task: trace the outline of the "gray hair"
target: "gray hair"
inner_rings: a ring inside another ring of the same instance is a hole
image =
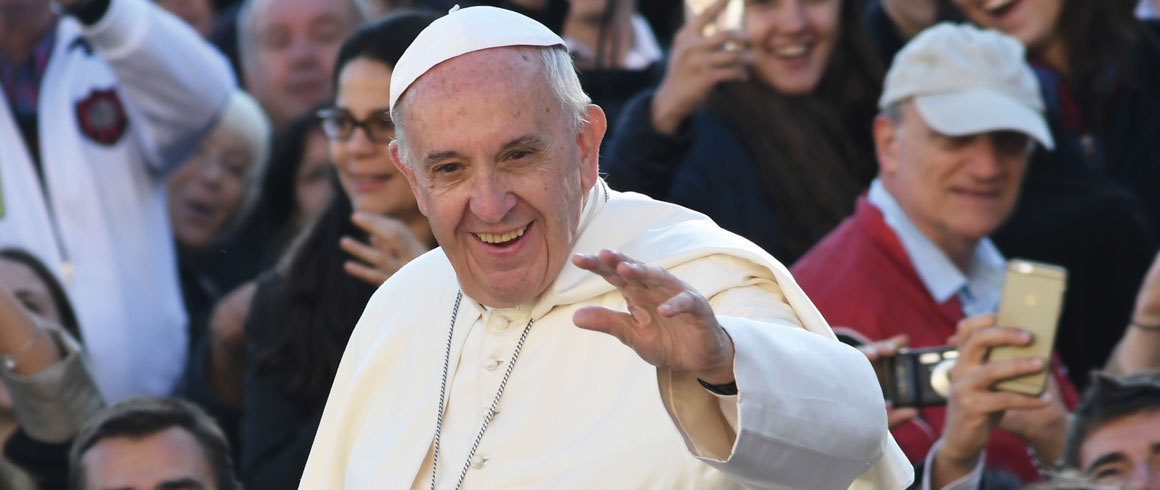
[[[905,102],[911,99],[906,99],[904,100],[896,101],[889,104],[880,110],[879,115],[887,119],[896,126],[901,123],[903,116],[903,111],[902,107]]]
[[[255,19],[254,11],[257,3],[263,0],[243,0],[237,14],[235,23],[237,34],[237,46],[240,66],[243,74],[248,70],[247,66],[251,66],[255,61],[254,57],[255,35]],[[367,15],[362,3],[355,0],[342,0],[348,5],[349,9],[354,16],[354,23],[351,27],[351,33],[366,22]]]
[[[269,157],[272,135],[271,123],[256,100],[243,90],[237,89],[230,97],[219,118],[214,130],[221,129],[243,141],[248,152],[249,162],[244,183],[242,200],[227,222],[223,233],[233,229],[241,223],[252,209],[260,194]]]
[[[570,54],[563,47],[553,46],[544,48],[534,48],[539,53],[543,68],[543,72],[552,94],[559,104],[570,132],[575,133],[586,121],[585,116],[588,105],[592,102],[590,97],[584,92]],[[395,137],[398,147],[399,156],[403,163],[410,168],[414,168],[412,156],[406,143],[404,117],[406,102],[410,97],[411,93],[404,93],[397,101],[390,114],[395,126]]]

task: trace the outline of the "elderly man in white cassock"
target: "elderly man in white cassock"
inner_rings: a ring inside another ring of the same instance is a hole
[[[836,341],[827,324],[781,264],[750,242],[719,228],[707,217],[677,206],[610,190],[598,176],[598,151],[607,120],[583,92],[561,38],[522,15],[488,6],[453,11],[422,32],[396,65],[390,85],[391,113],[398,129],[390,152],[409,183],[441,246],[409,263],[380,287],[367,306],[341,361],[301,484],[302,489],[527,489],[902,489],[912,481],[912,469],[888,432],[883,399],[875,374],[864,355]]]

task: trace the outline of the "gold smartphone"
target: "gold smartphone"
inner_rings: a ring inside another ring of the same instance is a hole
[[[745,0],[729,0],[723,11],[719,13],[715,19],[707,24],[702,31],[702,35],[711,36],[719,32],[731,30],[743,30],[744,24],[744,6]],[[718,0],[685,0],[686,12],[686,19],[690,20],[699,15],[714,4]]]
[[[997,316],[997,325],[1023,329],[1033,334],[1032,342],[1025,346],[1004,345],[992,348],[988,355],[988,361],[1000,361],[1031,358],[1043,358],[1046,367],[1050,364],[1066,283],[1066,269],[1059,266],[1017,259],[1012,259],[1008,264]],[[1033,396],[1040,396],[1045,388],[1049,368],[1045,367],[1043,371],[1004,380],[995,385],[995,389]]]

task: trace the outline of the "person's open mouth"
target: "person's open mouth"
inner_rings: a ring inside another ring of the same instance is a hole
[[[1021,0],[989,0],[983,4],[983,9],[990,15],[996,17],[1003,17],[1011,11]]]
[[[501,233],[473,233],[479,240],[490,245],[501,247],[505,247],[510,246],[518,242],[524,235],[526,231],[530,226],[530,222],[529,224],[517,229]]]

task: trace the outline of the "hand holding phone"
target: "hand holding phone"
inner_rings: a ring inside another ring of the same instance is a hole
[[[687,12],[686,18],[695,19],[711,9],[720,2],[725,2],[725,4],[712,20],[705,23],[701,31],[702,35],[708,37],[720,32],[732,30],[742,30],[744,19],[744,0],[684,0]]]
[[[1039,410],[1051,409],[1051,400],[994,390],[996,383],[1006,379],[1043,370],[1046,364],[1042,359],[1027,359],[1012,361],[991,361],[987,359],[988,352],[998,346],[1007,345],[1024,346],[1031,340],[1028,333],[1015,328],[996,326],[995,315],[987,314],[966,318],[959,323],[956,331],[955,342],[959,355],[950,371],[951,389],[942,436],[943,443],[935,457],[934,467],[943,469],[932,475],[932,483],[936,486],[945,485],[973,467],[1001,421],[1017,411],[1044,413]]]
[[[1014,259],[1009,261],[996,321],[998,325],[1018,328],[1032,334],[1031,342],[1024,346],[1004,345],[993,347],[987,357],[988,362],[1035,358],[1042,360],[1045,368],[1038,372],[1003,380],[995,385],[995,389],[1033,396],[1041,396],[1046,385],[1049,363],[1053,349],[1066,283],[1066,271],[1062,267],[1023,260]]]

